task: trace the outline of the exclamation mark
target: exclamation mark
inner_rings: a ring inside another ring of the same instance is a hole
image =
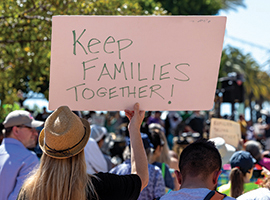
[[[171,97],[173,97],[174,84],[172,84],[171,93]],[[171,104],[171,101],[168,101],[168,104]]]

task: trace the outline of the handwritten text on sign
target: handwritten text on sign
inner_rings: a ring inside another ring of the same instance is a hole
[[[211,109],[216,85],[225,27],[225,17],[219,17],[105,17],[59,16],[53,18],[50,93],[49,105],[50,109],[54,109],[63,104],[69,105],[72,109],[83,110],[89,109],[102,110],[121,110],[132,107],[135,102],[140,102],[142,109],[153,110],[182,110]]]
[[[240,124],[236,122],[230,120],[213,118],[211,120],[210,132],[209,137],[211,138],[220,137],[224,139],[226,143],[231,145],[237,148],[240,140],[241,139],[241,135]]]

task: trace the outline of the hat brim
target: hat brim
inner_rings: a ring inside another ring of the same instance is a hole
[[[82,141],[75,147],[69,151],[69,154],[64,154],[66,155],[54,153],[48,152],[46,147],[45,146],[44,140],[45,134],[44,127],[41,131],[39,137],[39,145],[42,151],[47,155],[54,158],[59,159],[65,159],[76,155],[82,151],[86,145],[89,139],[91,131],[90,125],[88,121],[86,119],[80,118],[85,128],[86,132],[86,133]]]
[[[227,144],[225,144],[226,149],[226,153],[222,158],[222,165],[229,163],[230,161],[231,156],[235,153],[236,149],[236,148],[231,145]]]
[[[36,128],[44,125],[44,122],[42,121],[34,120],[33,119],[31,123],[23,124],[26,126],[33,127],[31,128]]]

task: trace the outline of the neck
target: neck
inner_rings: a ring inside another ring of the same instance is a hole
[[[194,188],[206,188],[212,190],[215,188],[209,179],[209,178],[205,180],[203,180],[199,177],[186,177],[186,179],[181,185],[180,189],[187,188],[191,189]]]
[[[157,161],[157,155],[156,157],[155,153],[151,154],[151,156],[149,158],[149,163],[153,163]]]
[[[244,176],[244,183],[249,183],[250,182],[250,178],[249,175],[246,174],[246,176]]]
[[[11,134],[6,138],[12,138],[18,140],[18,139],[15,135]]]

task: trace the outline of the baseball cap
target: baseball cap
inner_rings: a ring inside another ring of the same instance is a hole
[[[104,127],[97,125],[93,125],[89,126],[91,127],[91,133],[90,137],[94,139],[97,142],[99,142],[103,137],[107,135],[107,129]]]
[[[232,156],[230,160],[231,168],[237,167],[241,168],[240,169],[244,174],[253,167],[256,162],[256,160],[252,157],[250,153],[246,151],[236,151]]]
[[[154,147],[149,138],[147,134],[143,133],[141,133],[141,136],[143,143],[145,149],[151,148],[155,148]],[[128,138],[127,140],[127,144],[129,147],[130,143],[130,138]]]
[[[34,119],[30,112],[23,110],[17,110],[13,111],[7,115],[4,122],[3,123],[4,127],[7,128],[20,125],[24,125],[26,126],[35,128],[43,125],[44,123],[43,121],[39,121]]]

